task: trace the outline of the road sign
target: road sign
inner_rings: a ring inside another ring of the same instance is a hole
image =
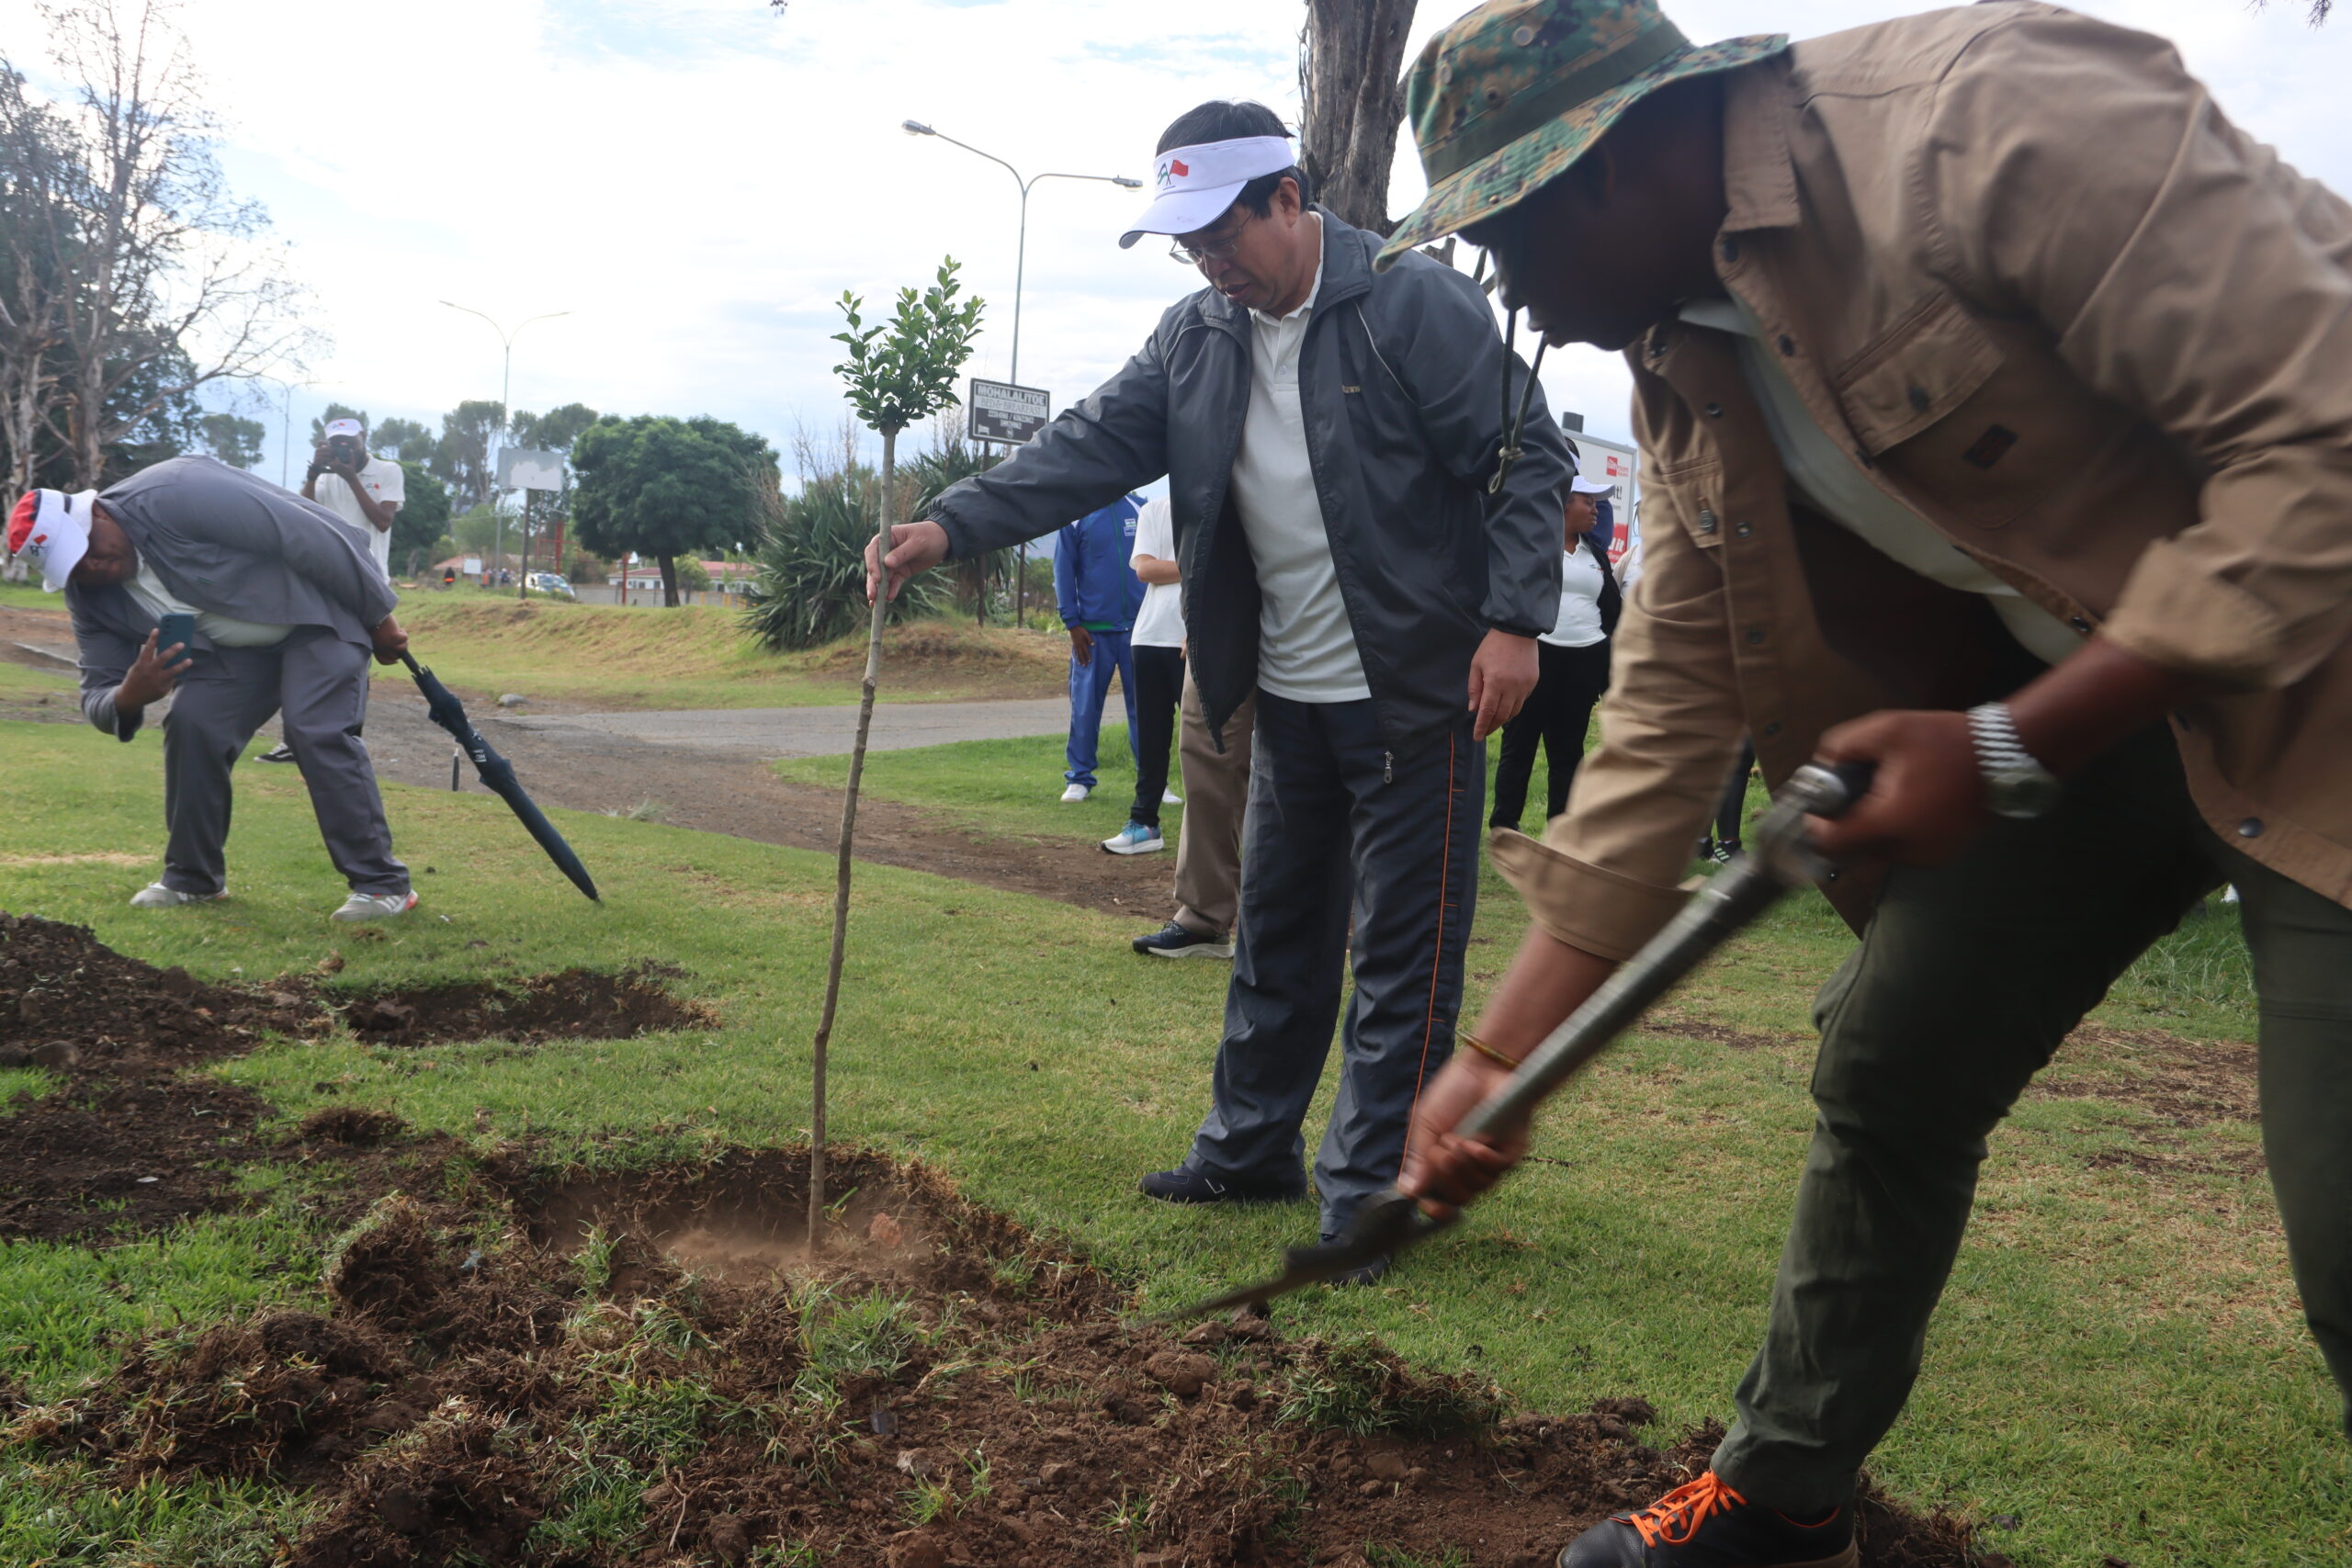
[[[1025,443],[1044,428],[1050,417],[1050,396],[1046,390],[975,378],[970,381],[967,405],[968,432],[972,439],[1018,445]]]
[[[564,464],[561,455],[557,452],[509,447],[500,453],[497,467],[497,483],[500,488],[511,490],[560,491],[563,487]]]

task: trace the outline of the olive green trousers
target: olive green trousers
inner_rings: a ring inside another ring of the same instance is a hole
[[[2258,864],[2216,836],[2192,807],[2170,734],[2154,729],[2134,738],[2070,782],[2062,805],[2037,821],[1997,820],[1950,865],[1894,871],[1858,949],[1822,991],[1815,1010],[1822,1038],[1812,1088],[1818,1117],[1772,1294],[1767,1337],[1737,1393],[1738,1419],[1714,1455],[1717,1472],[1752,1497],[1791,1512],[1827,1508],[1850,1495],[1858,1468],[1899,1415],[1919,1369],[1928,1322],[1962,1239],[1989,1132],[2118,976],[2221,882],[2236,886],[2260,1003],[2259,1092],[2264,1145],[2308,1322],[2340,1389],[2352,1390],[2352,911]],[[2018,1367],[2018,1416],[2032,1410],[2030,1364]]]

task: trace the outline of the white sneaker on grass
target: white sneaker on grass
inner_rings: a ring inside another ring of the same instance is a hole
[[[330,919],[346,923],[357,923],[397,918],[413,910],[418,903],[417,896],[412,891],[395,895],[369,895],[354,891],[339,908],[332,913]]]
[[[1069,783],[1059,797],[1061,804],[1076,803],[1085,801],[1091,795],[1091,787],[1078,783]]]
[[[1164,789],[1160,804],[1167,805],[1180,805],[1183,804],[1182,796],[1171,789]]]
[[[130,907],[137,908],[167,908],[215,901],[226,897],[226,887],[209,894],[191,894],[172,889],[158,882],[148,886],[133,896],[130,901]]]
[[[1101,841],[1101,848],[1114,854],[1128,855],[1157,852],[1166,848],[1159,828],[1130,821],[1118,834]]]

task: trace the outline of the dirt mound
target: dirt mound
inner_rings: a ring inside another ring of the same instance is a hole
[[[316,1030],[325,1014],[300,995],[204,986],[178,968],[160,970],[104,947],[86,928],[0,913],[0,1065],[44,1066],[64,1079],[58,1092],[38,1099],[21,1096],[12,1114],[0,1118],[0,1237],[62,1239],[147,1233],[231,1201],[222,1163],[266,1113],[262,1100],[237,1087],[182,1075],[187,1066],[244,1052],[263,1030]]]
[[[323,1026],[323,1015],[316,1004],[295,993],[243,990],[201,984],[178,967],[161,970],[107,949],[85,927],[0,913],[0,1053],[33,1053],[60,1044],[70,1046],[69,1066],[136,1070],[143,1057],[164,1057],[175,1066],[241,1053],[266,1029],[294,1032]],[[24,1065],[2,1054],[0,1063]]]
[[[330,1317],[282,1312],[149,1341],[87,1397],[19,1416],[17,1438],[112,1466],[119,1477],[239,1476],[311,1486],[321,1506],[288,1557],[307,1568],[492,1562],[600,1566],[690,1561],[1161,1568],[1424,1562],[1532,1568],[1593,1518],[1690,1478],[1719,1434],[1706,1428],[1663,1450],[1638,1440],[1655,1414],[1640,1401],[1605,1401],[1580,1415],[1502,1416],[1496,1390],[1466,1380],[1417,1376],[1371,1341],[1286,1340],[1270,1321],[1245,1317],[1176,1329],[1122,1322],[1117,1294],[1097,1272],[956,1195],[928,1171],[853,1153],[838,1161],[843,1202],[813,1264],[798,1230],[806,1158],[736,1152],[709,1166],[519,1184],[469,1206],[393,1195],[379,1201],[329,1256]],[[1896,1513],[1871,1498],[1863,1510],[1864,1562],[1877,1568],[1962,1568],[1971,1561],[1964,1528]],[[695,1235],[733,1238],[719,1268],[685,1266]]]
[[[256,1095],[187,1069],[249,1051],[265,1032],[313,1035],[330,1029],[337,1013],[302,980],[248,988],[203,985],[178,968],[158,969],[109,950],[85,928],[0,913],[0,1066],[40,1066],[63,1080],[51,1094],[20,1097],[0,1124],[0,1237],[100,1242],[153,1233],[193,1215],[236,1206],[235,1167],[256,1160],[340,1161],[357,1176],[336,1201],[352,1213],[439,1157],[447,1138],[413,1139],[390,1111],[356,1105],[315,1111],[283,1140],[256,1135],[269,1108]],[[362,1038],[388,1045],[495,1038],[528,1044],[557,1037],[617,1038],[710,1023],[707,1010],[671,996],[660,984],[681,972],[652,964],[617,975],[579,970],[514,982],[375,994],[336,1007]]]
[[[487,982],[364,994],[343,1009],[344,1021],[357,1035],[378,1044],[419,1045],[444,1042],[497,1040],[531,1045],[553,1039],[627,1039],[645,1033],[707,1027],[716,1021],[708,1010],[672,996],[660,982],[683,973],[656,964],[616,974],[578,969],[507,983]]]

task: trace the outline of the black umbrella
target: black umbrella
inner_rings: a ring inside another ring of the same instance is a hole
[[[402,652],[401,659],[427,702],[430,719],[453,736],[460,749],[471,759],[485,787],[504,799],[521,822],[563,874],[593,901],[599,898],[594,884],[576,853],[518,783],[512,763],[492,749],[472,724],[459,701],[427,668],[420,666],[413,655]]]

